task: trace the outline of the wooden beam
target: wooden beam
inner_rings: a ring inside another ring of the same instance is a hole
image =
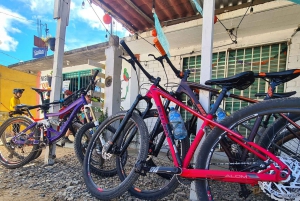
[[[126,3],[130,6],[137,12],[145,19],[150,23],[153,25],[154,25],[154,21],[150,18],[141,10],[130,0],[125,0]]]
[[[90,65],[98,68],[105,69],[105,65],[103,64],[90,59],[88,59],[88,65]]]
[[[104,11],[109,12],[112,16],[114,18],[120,23],[127,29],[132,32],[135,32],[139,31],[139,30],[122,16],[119,14],[111,7],[102,0],[92,0],[94,4],[98,6],[104,10]]]
[[[96,92],[94,91],[92,92],[93,96],[94,97],[98,97],[104,99],[104,93],[100,92]]]

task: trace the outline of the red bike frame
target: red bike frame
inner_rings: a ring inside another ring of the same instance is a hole
[[[162,90],[156,86],[152,85],[146,95],[148,97],[154,99],[161,121],[167,140],[171,153],[173,160],[174,165],[182,169],[180,176],[182,177],[194,179],[209,179],[222,181],[226,182],[230,182],[243,183],[254,185],[261,181],[278,182],[285,179],[289,177],[290,171],[288,167],[274,155],[270,152],[263,148],[253,142],[247,141],[244,137],[239,134],[234,132],[218,123],[213,121],[213,116],[209,114],[205,116],[200,114]],[[204,128],[207,126],[216,126],[225,131],[231,135],[227,135],[230,139],[249,151],[255,155],[263,161],[270,159],[279,165],[279,168],[272,163],[264,170],[258,173],[248,172],[229,171],[215,170],[193,169],[189,169],[188,167],[195,152],[198,145],[202,139],[204,135]],[[177,159],[176,154],[177,152],[176,147],[172,146],[172,141],[170,137],[170,133],[168,132],[167,125],[169,122],[168,118],[161,100],[161,98],[166,98],[180,107],[186,110],[197,117],[203,120],[203,123],[195,138],[190,147],[185,158],[184,158],[182,167],[179,167],[180,162]],[[280,175],[283,170],[286,174],[284,177]],[[267,174],[271,171],[275,173],[272,174]],[[258,153],[261,152],[262,154]]]

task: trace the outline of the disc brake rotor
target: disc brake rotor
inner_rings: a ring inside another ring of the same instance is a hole
[[[283,182],[258,182],[260,187],[264,193],[268,195],[270,197],[275,200],[287,200],[300,201],[300,162],[294,159],[290,158],[289,158],[277,157],[288,166],[291,171],[291,176],[290,174],[291,179],[287,182],[281,181]],[[269,174],[273,174],[273,170],[272,172],[269,172]]]

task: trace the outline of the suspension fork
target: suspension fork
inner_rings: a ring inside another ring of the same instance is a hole
[[[118,128],[115,134],[114,134],[111,142],[107,142],[109,143],[109,145],[107,149],[108,153],[110,150],[111,152],[112,146],[120,136],[125,127],[133,113],[136,108],[136,107],[141,100],[145,100],[147,104],[147,106],[146,108],[141,115],[142,118],[144,119],[146,116],[148,112],[152,107],[153,104],[152,104],[150,99],[147,97],[143,97],[145,96],[138,95],[135,101],[129,110],[126,114],[124,118]],[[116,153],[114,154],[122,155],[127,149],[129,145],[132,141],[135,136],[137,128],[138,127],[134,127],[134,128],[130,133],[129,137],[126,140],[124,144],[122,144],[122,148]]]

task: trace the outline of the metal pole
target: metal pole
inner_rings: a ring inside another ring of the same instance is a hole
[[[204,0],[203,13],[202,37],[202,41],[201,62],[201,67],[200,84],[204,84],[206,80],[211,79],[212,69],[212,54],[213,48],[214,22],[215,0]],[[209,92],[201,90],[199,95],[199,99],[200,103],[201,103],[206,111],[208,111],[210,107]],[[192,182],[191,187],[190,196],[190,200],[197,200],[197,197],[195,191],[195,187],[194,182]],[[202,123],[202,121],[198,119],[197,126],[197,130],[199,130]],[[197,149],[195,153],[195,157],[193,158],[196,158],[199,151],[199,149]]]

